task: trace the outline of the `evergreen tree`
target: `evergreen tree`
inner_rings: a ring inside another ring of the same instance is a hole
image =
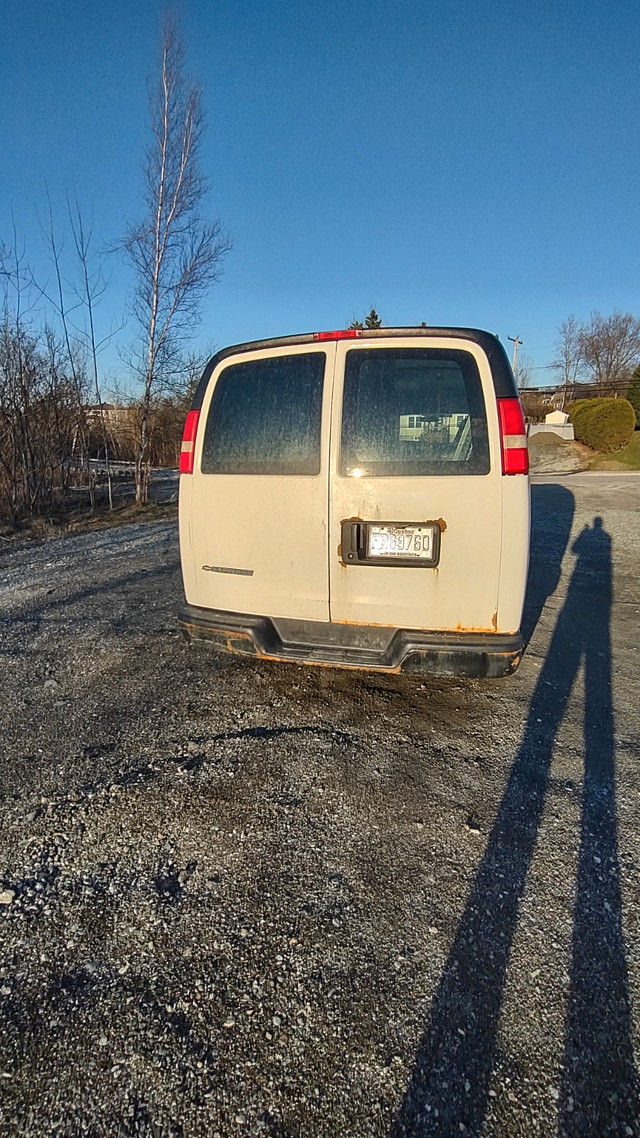
[[[378,315],[374,307],[372,307],[363,322],[354,317],[352,321],[348,326],[351,329],[376,329],[382,327],[382,321]]]

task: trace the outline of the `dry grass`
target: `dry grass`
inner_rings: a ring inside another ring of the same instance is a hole
[[[162,503],[152,502],[145,506],[140,506],[130,501],[118,502],[111,511],[106,503],[97,505],[94,511],[87,507],[58,508],[53,510],[46,516],[26,519],[15,526],[8,522],[0,524],[0,540],[8,542],[18,542],[26,540],[40,541],[65,534],[117,527],[133,522],[177,518],[177,505],[175,501]]]
[[[640,470],[640,430],[636,430],[629,444],[622,450],[606,455],[597,455],[591,465],[591,469],[598,470]]]

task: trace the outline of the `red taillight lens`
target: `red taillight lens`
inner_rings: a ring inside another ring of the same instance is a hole
[[[180,465],[179,469],[181,474],[193,474],[194,462],[195,442],[200,412],[199,410],[191,410],[187,415],[183,433],[180,458]]]
[[[362,337],[363,333],[363,329],[348,329],[342,330],[314,333],[313,336],[314,341],[329,341]]]
[[[500,429],[502,461],[502,473],[506,475],[523,474],[529,474],[529,459],[527,445],[526,428],[522,409],[519,399],[515,398],[497,399]]]

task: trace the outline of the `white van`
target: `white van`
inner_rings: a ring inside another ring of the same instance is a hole
[[[186,600],[178,621],[190,640],[207,640],[225,650],[264,658],[371,669],[493,677],[514,671],[524,649],[520,629],[529,554],[529,479],[525,425],[508,359],[497,337],[483,331],[455,328],[382,328],[308,334],[243,344],[220,351],[206,367],[186,421],[182,446],[179,506],[181,559]]]

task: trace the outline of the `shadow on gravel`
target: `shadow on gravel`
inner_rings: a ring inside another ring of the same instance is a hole
[[[529,573],[522,625],[525,644],[529,644],[539,620],[546,601],[555,591],[559,582],[562,562],[568,545],[575,509],[574,494],[559,484],[540,484],[531,486],[531,549]]]
[[[304,725],[300,726],[290,726],[272,727],[256,726],[218,734],[211,737],[213,742],[237,739],[257,739],[270,740],[286,736],[299,736],[316,735],[325,736],[342,746],[353,745],[356,741],[353,735],[336,729],[329,729],[325,727],[313,725],[309,726]]]
[[[507,968],[522,896],[544,808],[554,745],[580,665],[585,668],[584,777],[570,984],[558,1118],[559,1135],[578,1136],[635,1133],[639,1105],[622,923],[615,795],[613,721],[609,624],[611,600],[611,542],[598,517],[591,527],[586,526],[571,548],[577,559],[567,594],[533,698],[523,737],[488,843],[432,1004],[430,1022],[417,1051],[413,1075],[391,1134],[422,1136],[481,1135],[485,1115]]]
[[[214,743],[238,740],[263,740],[269,742],[275,739],[288,736],[324,736],[341,746],[349,746],[355,744],[355,738],[351,735],[336,729],[330,729],[315,725],[311,726],[295,726],[269,727],[257,726],[249,728],[244,728],[218,734],[199,740],[201,744],[205,742]],[[206,751],[193,754],[185,760],[181,755],[175,761],[179,762],[183,770],[189,772],[198,771],[207,761]]]

